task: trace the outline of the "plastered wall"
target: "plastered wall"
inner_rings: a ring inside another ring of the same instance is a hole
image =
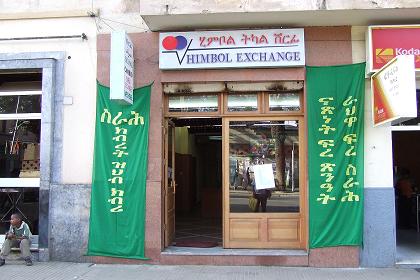
[[[392,158],[392,137],[390,124],[385,124],[377,127],[373,127],[372,114],[372,107],[370,79],[366,77],[365,84],[365,132],[364,143],[365,147],[364,151],[365,155],[365,173],[365,188],[384,187],[393,187]],[[352,47],[353,63],[357,63],[366,61],[366,44],[365,39],[367,27],[363,26],[354,26],[352,29]]]
[[[93,139],[94,132],[96,73],[96,29],[94,21],[90,18],[73,18],[69,19],[8,20],[0,22],[1,38],[13,38],[32,37],[78,35],[85,33],[88,39],[84,41],[80,38],[39,40],[0,41],[0,53],[22,53],[35,52],[64,51],[67,58],[65,62],[64,71],[65,71],[64,86],[65,105],[63,111],[63,139],[62,164],[62,183],[68,184],[79,183],[91,183]]]
[[[140,10],[142,14],[152,15],[153,14],[204,14],[213,13],[236,12],[282,11],[329,10],[356,9],[398,8],[418,7],[420,4],[416,1],[405,0],[403,1],[365,1],[361,0],[349,1],[331,0],[327,1],[317,0],[278,1],[272,0],[264,0],[260,1],[254,0],[247,1],[233,0],[214,0],[184,1],[182,2],[174,0],[165,1],[161,0],[142,0],[140,4]]]

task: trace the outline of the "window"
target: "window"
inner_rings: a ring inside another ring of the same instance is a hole
[[[41,86],[41,73],[0,73],[0,179],[3,187],[39,187],[40,157],[41,108],[42,93]]]
[[[304,111],[303,98],[303,81],[279,81],[277,82],[253,83],[240,83],[232,82],[195,84],[193,83],[171,83],[163,84],[165,111],[165,116],[193,115],[199,117],[205,116],[226,115],[256,115],[260,114],[271,115],[303,115]]]
[[[169,112],[217,112],[219,104],[218,103],[218,95],[207,95],[201,94],[199,95],[170,95],[168,99],[169,105],[168,103]]]
[[[272,111],[299,111],[301,110],[300,101],[300,94],[298,93],[277,93],[271,94],[270,92],[269,97],[269,110]]]
[[[41,122],[42,74],[36,71],[22,73],[8,72],[4,73],[0,72],[0,187],[0,229],[3,234],[9,227],[8,221],[12,213],[18,212],[29,225],[33,234],[38,234],[38,220],[40,172],[40,142]]]
[[[258,95],[257,93],[255,94],[228,94],[227,99],[227,111],[230,112],[247,112],[258,111]]]

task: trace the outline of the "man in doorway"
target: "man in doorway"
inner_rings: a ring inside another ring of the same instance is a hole
[[[33,264],[31,258],[30,249],[31,243],[30,239],[32,235],[28,225],[22,220],[22,216],[18,213],[11,214],[10,226],[9,230],[6,234],[6,238],[3,244],[0,256],[0,266],[5,265],[5,259],[9,254],[12,247],[19,247],[23,258],[27,266],[31,266]]]
[[[400,172],[400,177],[397,182],[396,187],[396,192],[398,199],[397,201],[398,203],[397,207],[398,211],[398,227],[404,229],[410,228],[411,208],[411,198],[413,194],[414,189],[412,180],[410,176],[410,172],[407,168],[402,168]]]

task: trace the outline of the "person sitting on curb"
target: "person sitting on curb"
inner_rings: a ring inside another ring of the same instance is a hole
[[[2,249],[0,255],[0,266],[5,265],[5,259],[9,254],[12,247],[20,247],[21,254],[27,266],[31,266],[33,264],[31,258],[30,248],[31,244],[31,240],[30,239],[32,235],[28,225],[22,220],[22,216],[18,213],[11,214],[10,226],[9,230],[6,234],[6,238],[3,244]]]

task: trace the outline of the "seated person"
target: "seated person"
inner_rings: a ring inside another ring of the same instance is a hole
[[[30,239],[32,235],[28,225],[22,220],[22,216],[18,213],[11,214],[10,226],[9,230],[6,234],[6,238],[3,244],[0,255],[0,266],[5,265],[5,259],[9,254],[12,247],[20,247],[21,254],[27,266],[31,266],[33,264],[31,258],[30,249],[31,243]]]

